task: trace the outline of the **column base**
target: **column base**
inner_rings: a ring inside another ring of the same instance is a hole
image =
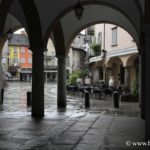
[[[42,114],[37,114],[33,113],[30,115],[34,118],[43,118],[44,117],[44,113]]]
[[[57,107],[59,109],[65,109],[66,108],[66,104],[62,103],[59,104],[58,102]]]

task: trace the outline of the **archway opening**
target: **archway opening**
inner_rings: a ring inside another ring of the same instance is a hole
[[[83,46],[86,51],[86,57],[85,61],[89,71],[87,75],[88,79],[87,80],[85,76],[82,80],[78,77],[80,79],[76,79],[76,83],[73,85],[77,85],[79,94],[80,95],[80,88],[84,83],[87,87],[91,87],[88,89],[91,94],[92,100],[95,93],[97,99],[99,96],[96,90],[92,94],[94,87],[100,87],[105,86],[109,89],[113,89],[112,92],[119,90],[120,94],[127,95],[127,91],[130,96],[126,99],[128,99],[126,104],[129,105],[132,103],[133,107],[138,109],[131,110],[132,114],[136,115],[139,114],[138,101],[139,101],[138,96],[136,98],[136,104],[129,97],[135,94],[134,92],[135,88],[137,88],[137,95],[139,94],[139,89],[135,85],[135,79],[139,82],[139,77],[136,72],[136,69],[139,67],[137,63],[134,62],[135,58],[137,58],[138,54],[138,50],[135,42],[131,36],[125,30],[118,26],[113,24],[102,23],[100,24],[96,24],[84,29],[84,42]],[[108,98],[106,95],[102,96],[102,99],[110,99],[109,95],[113,96],[113,93],[110,94],[110,91],[104,92],[104,88],[102,94],[108,94]],[[95,50],[97,46],[100,50]],[[86,70],[85,66],[83,69]],[[79,35],[76,34],[78,38]],[[127,114],[127,107],[126,112]],[[78,84],[79,81],[79,86]]]
[[[30,107],[28,110],[27,103],[27,92],[31,92],[32,71],[32,52],[29,48],[30,46],[27,33],[26,33],[25,29],[21,27],[17,27],[12,29],[12,36],[11,38],[7,38],[7,34],[6,36],[4,47],[3,47],[1,52],[2,52],[1,66],[2,66],[3,79],[1,80],[3,93],[4,94],[2,99],[3,99],[3,110],[12,111],[30,111]]]

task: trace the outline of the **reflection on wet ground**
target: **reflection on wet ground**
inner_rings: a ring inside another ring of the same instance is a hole
[[[92,106],[88,109],[84,109],[84,98],[80,96],[74,95],[67,95],[67,108],[65,112],[57,111],[57,87],[56,83],[51,83],[45,84],[45,114],[44,118],[40,119],[36,119],[31,117],[31,108],[26,106],[26,95],[27,91],[31,91],[31,83],[15,82],[9,82],[5,89],[3,111],[0,111],[0,150],[127,150],[139,148],[139,149],[146,150],[145,147],[136,147],[132,146],[132,142],[144,141],[144,128],[145,124],[143,120],[139,116],[139,103],[125,103],[121,102],[119,109],[115,109],[112,102],[111,98],[104,100],[96,99],[92,97],[90,101]]]
[[[107,100],[101,99],[97,99],[93,96],[91,96],[90,101],[91,105],[89,110],[85,110],[84,105],[84,97],[76,95],[70,94],[71,95],[67,95],[67,110],[70,111],[87,111],[97,113],[95,112],[100,112],[105,111],[105,113],[116,113],[117,111],[117,114],[131,116],[139,116],[139,104],[137,103],[122,102],[120,103],[120,107],[119,109],[115,109],[113,106],[113,102],[111,97],[108,97]],[[31,91],[31,83],[29,82],[8,82],[8,83],[5,89],[4,96],[4,100],[3,111],[9,111],[7,112],[14,111],[30,111],[31,107],[27,107],[27,91]],[[45,111],[56,111],[57,109],[57,84],[53,82],[51,83],[45,83]]]

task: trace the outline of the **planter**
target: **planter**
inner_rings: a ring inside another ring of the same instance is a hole
[[[85,79],[85,84],[86,84],[90,85],[91,83],[91,78],[87,77]]]

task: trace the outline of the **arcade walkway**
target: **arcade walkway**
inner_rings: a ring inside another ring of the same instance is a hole
[[[30,109],[26,107],[25,96],[21,91],[25,92],[30,89],[30,85],[26,82],[23,86],[21,83],[10,83],[5,91],[5,100],[3,109],[0,113],[0,150],[72,150],[70,149],[79,150],[117,150],[140,149],[144,150],[144,146],[130,146],[135,143],[130,142],[144,142],[144,121],[139,118],[139,112],[137,103],[122,103],[118,110],[113,108],[111,100],[106,101],[93,99],[91,101],[91,108],[85,111],[83,103],[85,101],[81,98],[73,96],[68,96],[68,106],[66,111],[58,110],[56,108],[56,93],[55,95],[56,88],[56,84],[45,85],[46,90],[45,91],[45,110],[46,110],[44,118],[39,120],[37,119],[32,119]],[[13,88],[15,84],[16,88]]]

